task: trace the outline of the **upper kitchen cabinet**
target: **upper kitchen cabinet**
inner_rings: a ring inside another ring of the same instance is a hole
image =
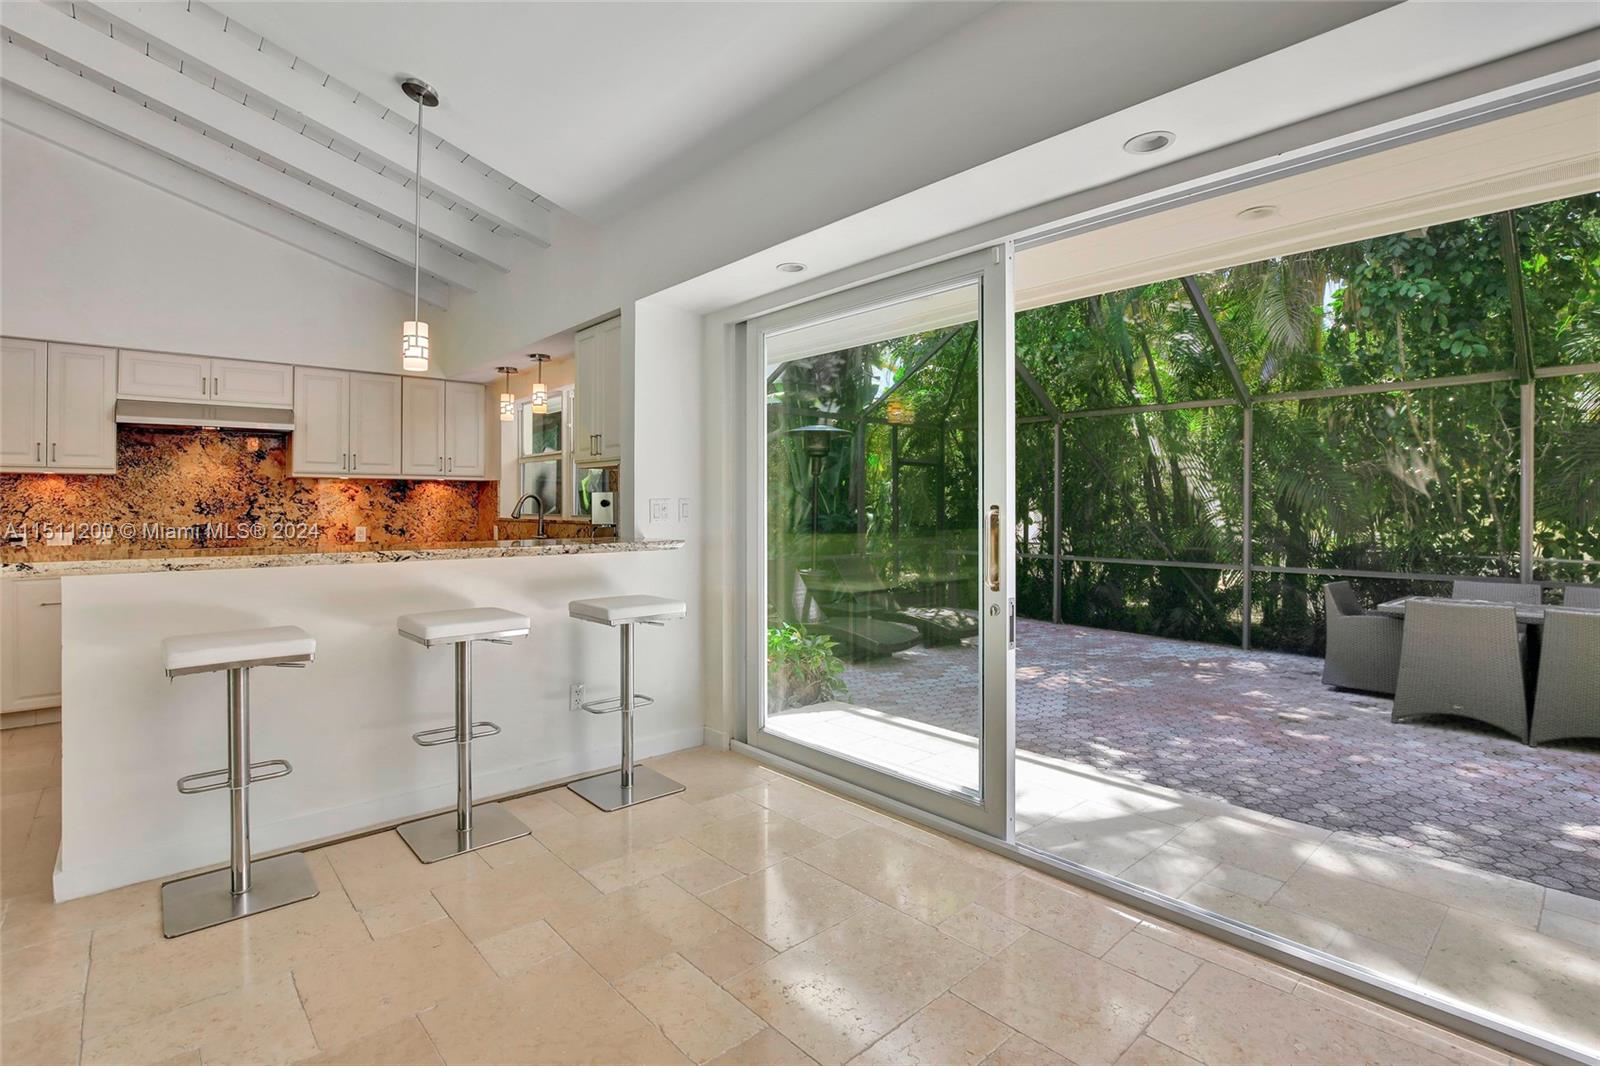
[[[613,465],[621,459],[621,317],[611,319],[581,331],[576,336],[576,367],[574,460],[582,466]]]
[[[487,468],[485,419],[487,398],[485,387],[474,383],[452,381],[445,384],[446,408],[446,476],[471,478],[484,476]]]
[[[482,478],[487,472],[486,413],[487,395],[484,386],[467,382],[448,382],[437,379],[408,377],[403,380],[402,405],[402,473],[412,477]]]
[[[401,397],[403,384],[398,376],[298,367],[295,371],[295,430],[291,445],[292,476],[339,476],[390,477],[402,474],[401,457],[402,427]]]
[[[349,393],[349,441],[351,470],[361,476],[398,476],[402,474],[402,380],[396,375],[351,373]]]
[[[293,365],[242,360],[224,359],[124,349],[120,354],[117,376],[117,396],[131,399],[168,400],[290,408],[294,399],[294,369]]]
[[[68,473],[114,473],[116,469],[116,432],[115,413],[117,352],[113,349],[22,340],[4,339],[0,379],[3,422],[0,426],[0,469]]]

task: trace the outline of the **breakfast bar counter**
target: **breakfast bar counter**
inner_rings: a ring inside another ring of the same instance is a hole
[[[250,678],[254,759],[288,759],[294,774],[252,789],[254,851],[262,854],[343,836],[449,808],[455,799],[454,762],[447,748],[417,746],[411,734],[451,723],[454,695],[451,658],[398,636],[395,620],[402,614],[496,606],[531,618],[530,638],[479,651],[474,686],[476,717],[497,722],[504,732],[475,746],[475,786],[480,798],[524,791],[616,765],[616,720],[575,709],[574,684],[585,685],[584,700],[616,693],[616,639],[602,627],[575,623],[566,612],[572,599],[644,592],[687,601],[690,615],[639,646],[638,685],[657,701],[637,722],[641,758],[702,743],[701,680],[692,627],[698,627],[699,559],[679,541],[494,541],[292,552],[218,551],[94,556],[95,549],[31,551],[25,561],[0,555],[6,577],[61,576],[63,837],[53,884],[60,900],[218,864],[228,853],[226,791],[181,796],[176,780],[226,762],[223,674],[166,678],[160,644],[168,636],[293,625],[316,639],[315,659],[304,669],[256,669]]]

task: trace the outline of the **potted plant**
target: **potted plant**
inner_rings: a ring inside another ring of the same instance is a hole
[[[834,652],[837,642],[823,635],[808,635],[798,626],[785,624],[768,628],[767,648],[769,708],[778,709],[803,706],[836,699],[844,695],[847,687],[843,677],[844,663]]]

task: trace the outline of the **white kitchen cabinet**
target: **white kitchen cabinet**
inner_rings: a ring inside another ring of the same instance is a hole
[[[290,407],[293,402],[293,381],[294,367],[289,364],[227,359],[211,359],[210,363],[211,377],[211,401],[215,403],[235,403],[243,405],[274,407]]]
[[[362,476],[398,476],[402,474],[402,379],[394,375],[351,373],[349,389],[349,442],[351,471]]]
[[[451,477],[474,478],[483,476],[487,470],[485,421],[487,398],[484,386],[468,382],[447,382],[445,387],[446,401],[446,474]]]
[[[116,469],[116,437],[115,406],[117,355],[115,349],[8,339],[2,342],[4,362],[0,366],[0,470],[72,473],[114,473]]]
[[[116,353],[114,349],[52,343],[48,347],[46,466],[50,471],[70,473],[110,473],[116,470]]]
[[[0,579],[0,618],[3,622],[3,660],[0,664],[0,711],[11,712],[59,706],[61,689],[61,649],[60,578],[18,578]]]
[[[0,469],[11,470],[41,469],[46,465],[45,450],[47,435],[47,383],[48,373],[47,344],[42,341],[2,338],[0,342]]]
[[[349,475],[350,377],[349,372],[297,366],[294,375],[294,406],[295,428],[290,444],[292,476]]]
[[[409,476],[444,476],[446,463],[446,389],[443,380],[406,377],[402,383],[402,473]]]
[[[117,376],[117,394],[120,398],[203,402],[257,406],[288,407],[293,403],[294,367],[290,364],[228,359],[124,349],[120,354]]]
[[[578,464],[587,466],[616,464],[621,457],[621,319],[614,318],[577,333],[576,341],[576,375],[574,457]]]

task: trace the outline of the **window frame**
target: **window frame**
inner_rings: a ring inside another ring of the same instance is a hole
[[[549,396],[560,399],[561,435],[561,448],[557,450],[523,453],[524,437],[522,430],[525,418],[529,417],[530,398],[519,399],[516,404],[515,434],[517,455],[516,462],[516,487],[518,500],[522,499],[524,482],[523,469],[530,464],[559,461],[560,499],[553,510],[547,511],[546,517],[573,518],[576,495],[576,467],[572,445],[574,386],[570,386],[549,389]]]

